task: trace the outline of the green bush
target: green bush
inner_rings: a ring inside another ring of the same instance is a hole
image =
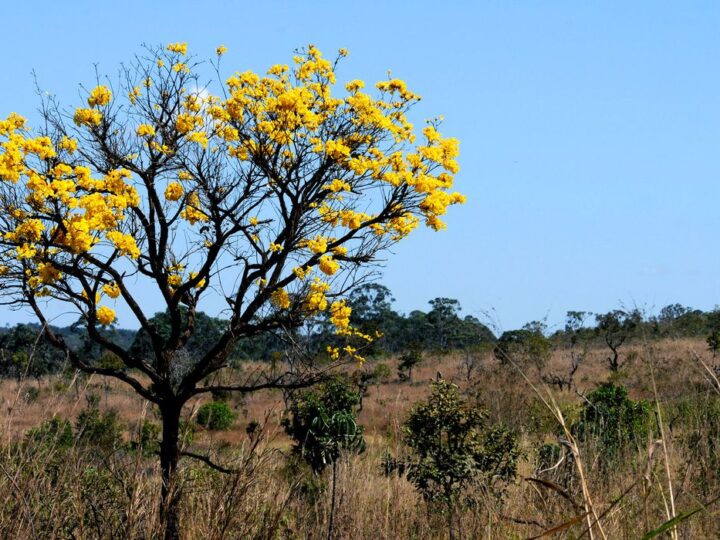
[[[619,456],[625,448],[632,446],[643,447],[652,430],[652,409],[650,403],[645,400],[635,401],[629,398],[626,388],[612,383],[604,383],[588,394],[587,399],[580,414],[580,419],[572,426],[573,433],[580,441],[594,441],[599,445],[601,452],[601,458],[607,461]]]
[[[365,447],[362,426],[358,425],[356,419],[356,409],[361,399],[348,380],[337,378],[328,381],[315,390],[308,391],[301,394],[293,401],[289,411],[290,415],[283,422],[287,434],[295,440],[294,452],[302,456],[317,474],[322,472],[325,467],[335,462],[344,450],[363,451]]]
[[[125,428],[120,419],[117,411],[113,410],[102,412],[98,409],[96,402],[91,402],[90,405],[79,414],[76,423],[76,436],[79,443],[95,447],[107,451],[112,451],[118,448],[122,443],[122,434]]]
[[[237,415],[225,401],[212,401],[202,405],[197,411],[196,420],[197,424],[210,430],[219,431],[227,430],[233,423],[236,419]]]
[[[73,445],[74,437],[71,424],[68,420],[55,416],[50,419],[37,426],[28,430],[25,436],[26,441],[37,444],[42,444],[63,449],[69,448]]]

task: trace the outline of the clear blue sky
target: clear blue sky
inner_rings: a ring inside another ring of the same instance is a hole
[[[110,75],[145,43],[156,44],[186,40],[195,53],[210,56],[221,42],[229,48],[224,65],[229,70],[262,69],[274,63],[289,61],[293,49],[311,42],[328,53],[345,46],[351,53],[340,72],[340,79],[382,80],[389,68],[423,96],[417,116],[445,115],[444,133],[461,139],[461,168],[456,187],[469,196],[467,205],[451,209],[447,232],[420,232],[401,244],[388,258],[383,281],[396,294],[398,310],[425,309],[430,298],[443,295],[460,299],[467,314],[494,308],[504,329],[548,315],[550,323],[559,322],[567,309],[608,310],[622,302],[656,309],[674,301],[708,310],[720,302],[720,212],[720,2],[477,2],[473,1],[351,2],[184,2],[169,2],[14,2],[4,7],[0,42],[4,84],[0,99],[0,116],[15,111],[31,116],[37,105],[31,71],[36,70],[42,88],[56,93],[65,104],[77,103],[77,83],[93,84],[93,62]],[[0,323],[16,321],[16,314],[2,313]]]

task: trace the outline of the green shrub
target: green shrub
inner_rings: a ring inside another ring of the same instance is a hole
[[[161,429],[159,425],[148,420],[144,420],[140,427],[138,435],[138,440],[132,443],[131,447],[143,453],[143,455],[148,456],[158,454],[160,446],[159,439]]]
[[[35,444],[42,444],[64,449],[69,448],[73,445],[74,437],[71,424],[68,420],[55,416],[44,422],[38,426],[27,431],[25,438],[27,442],[31,442]]]
[[[572,428],[574,434],[580,441],[593,441],[597,443],[601,452],[601,458],[607,461],[619,456],[624,449],[630,446],[644,446],[646,441],[652,430],[652,409],[650,403],[645,400],[635,401],[628,398],[627,388],[610,383],[604,383],[588,394],[586,402],[583,406],[579,419]]]
[[[317,474],[327,466],[335,462],[343,450],[363,451],[365,447],[362,427],[356,423],[356,409],[361,398],[354,390],[350,382],[341,378],[328,380],[316,390],[301,393],[293,402],[289,410],[290,416],[283,421],[287,434],[295,440],[294,452],[302,456],[311,466]]]
[[[99,448],[106,451],[112,451],[118,448],[122,443],[122,434],[125,428],[119,418],[117,411],[113,410],[102,412],[97,408],[97,403],[93,401],[90,405],[79,414],[76,423],[76,436],[79,443]]]
[[[229,406],[225,401],[212,401],[202,405],[197,411],[196,420],[197,424],[210,430],[219,431],[227,430],[233,423],[236,419],[237,415]]]

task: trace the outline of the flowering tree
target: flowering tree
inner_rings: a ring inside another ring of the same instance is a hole
[[[406,236],[423,221],[435,231],[444,227],[441,218],[449,205],[463,202],[463,195],[449,192],[457,169],[458,140],[439,135],[436,121],[427,123],[419,143],[405,113],[420,99],[399,79],[379,81],[373,94],[363,91],[364,83],[355,79],[334,95],[335,69],[345,50],[330,62],[312,45],[296,54],[292,66],[274,65],[264,77],[249,71],[230,76],[217,97],[198,82],[198,63],[188,56],[186,43],[175,43],[163,48],[152,48],[124,69],[117,84],[99,84],[87,93],[87,103],[73,111],[63,111],[52,99],[44,103],[44,128],[33,132],[17,113],[0,122],[0,289],[6,304],[30,307],[42,324],[48,341],[63,351],[80,371],[118,378],[158,407],[164,425],[160,455],[163,484],[163,512],[167,537],[178,537],[177,497],[171,488],[180,457],[179,426],[183,406],[194,396],[216,390],[243,391],[302,384],[291,372],[220,386],[211,376],[225,367],[236,342],[259,334],[292,330],[325,313],[340,334],[351,340],[371,339],[349,325],[351,310],[342,297],[385,249]],[[49,303],[58,303],[81,319],[90,339],[122,360],[123,369],[94,365],[52,331],[47,320]],[[188,362],[182,351],[194,332],[199,303],[209,297],[225,304],[227,327],[201,357]],[[149,352],[141,356],[113,341],[102,328],[114,322],[119,304],[132,315],[149,340]],[[157,329],[145,306],[159,304],[166,309],[170,332]],[[357,356],[357,348],[349,343],[328,351],[332,358]]]

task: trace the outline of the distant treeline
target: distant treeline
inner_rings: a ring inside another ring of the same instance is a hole
[[[477,318],[471,315],[461,316],[461,306],[459,300],[448,298],[435,298],[429,302],[430,310],[426,312],[418,310],[403,315],[392,308],[394,300],[388,288],[378,284],[367,284],[351,292],[348,302],[352,309],[351,323],[363,333],[375,336],[375,340],[363,348],[362,354],[368,357],[401,354],[409,350],[430,353],[441,353],[461,349],[495,349],[500,345],[532,341],[532,336],[541,336],[549,346],[560,346],[571,341],[603,344],[621,335],[624,342],[640,335],[648,339],[661,338],[704,337],[715,351],[720,347],[720,309],[705,312],[676,304],[665,307],[657,315],[645,316],[638,310],[617,310],[599,314],[577,311],[568,312],[565,326],[551,334],[542,320],[530,322],[520,329],[507,331],[497,336]],[[0,328],[0,377],[35,377],[58,372],[67,367],[64,354],[46,342],[40,335],[40,326],[36,324],[18,324],[13,327]],[[122,367],[113,355],[102,350],[90,340],[81,323],[69,326],[53,328],[72,348],[81,352],[86,360],[105,367]],[[284,336],[269,334],[242,341],[231,356],[234,363],[249,359],[269,361],[278,358],[287,347]],[[217,340],[226,327],[226,321],[200,313],[196,315],[195,331],[186,347],[187,359],[190,363],[205,353]],[[312,328],[296,335],[294,341],[302,341],[313,354],[324,356],[326,345],[339,343],[328,321],[321,320]],[[138,356],[149,352],[149,342],[144,332],[110,327],[105,330],[106,336]],[[151,320],[162,335],[169,335],[169,326],[166,314],[158,313]]]

